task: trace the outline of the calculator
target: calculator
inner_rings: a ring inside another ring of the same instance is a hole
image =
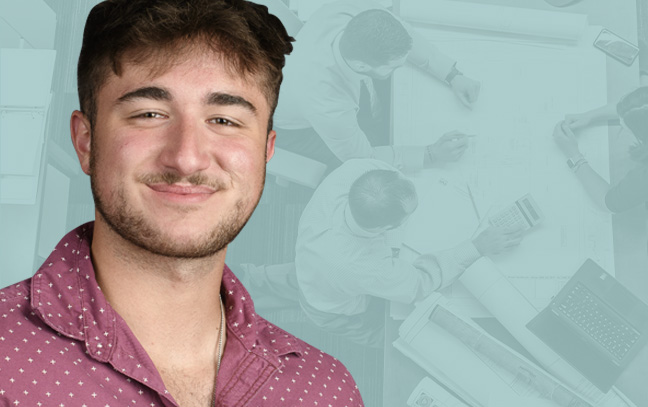
[[[506,227],[519,228],[526,231],[539,224],[542,220],[543,216],[537,204],[531,196],[530,194],[526,194],[509,206],[493,215],[489,220],[491,225],[497,227]]]

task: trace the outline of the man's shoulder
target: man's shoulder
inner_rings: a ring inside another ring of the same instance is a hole
[[[22,338],[19,334],[34,326],[33,319],[33,313],[30,301],[32,278],[16,283],[0,289],[0,355],[3,349],[14,348],[18,341]]]
[[[8,315],[3,318],[7,318],[10,316],[6,312],[11,312],[17,308],[27,307],[29,304],[29,297],[31,289],[32,279],[30,278],[0,289],[0,317]]]
[[[257,323],[275,335],[283,337],[293,348],[293,352],[283,354],[279,357],[281,365],[271,383],[275,387],[293,394],[296,400],[303,402],[308,400],[317,401],[326,405],[357,407],[363,406],[363,402],[356,384],[348,369],[339,360],[280,328],[261,317],[257,316]]]
[[[354,108],[357,104],[355,97],[349,97],[355,87],[359,87],[359,80],[352,81],[344,75],[332,55],[324,55],[325,51],[321,51],[313,56],[314,49],[310,49],[303,55],[298,55],[287,63],[284,75],[288,93],[294,97],[298,97],[304,101],[331,109],[337,109],[336,105],[330,104],[333,102],[345,105],[349,104]],[[284,85],[282,82],[282,91]]]
[[[8,361],[9,350],[18,351],[19,348],[24,351],[30,338],[42,338],[43,335],[52,333],[41,322],[31,306],[31,294],[32,278],[16,283],[0,289],[0,355]],[[0,363],[0,379],[4,371],[3,367]]]

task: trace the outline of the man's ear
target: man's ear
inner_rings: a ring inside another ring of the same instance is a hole
[[[268,135],[266,145],[266,164],[271,159],[274,154],[275,149],[276,133],[274,130],[271,130]]]
[[[91,134],[91,128],[90,123],[86,115],[76,109],[71,115],[70,124],[71,139],[79,160],[82,169],[85,174],[90,175]]]

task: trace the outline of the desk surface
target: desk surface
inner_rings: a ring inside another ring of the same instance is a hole
[[[636,210],[613,216],[612,222],[615,253],[615,266],[618,279],[626,285],[644,301],[648,302],[648,273],[638,273],[637,270],[648,270],[648,260],[646,256],[646,231],[645,214],[641,207]],[[622,0],[611,2],[604,0],[584,0],[577,4],[561,9],[554,8],[539,0],[489,0],[488,3],[500,5],[580,13],[587,14],[590,25],[601,25],[636,44],[637,40],[637,6],[635,0]],[[398,336],[398,327],[401,321],[395,321],[388,316],[385,351],[384,407],[402,406],[418,382],[427,375],[424,370],[393,348],[392,343]],[[637,61],[632,67],[627,67],[608,57],[607,62],[607,93],[609,102],[614,102],[639,84],[639,71]],[[610,178],[612,182],[621,178],[629,168],[625,149],[620,149],[610,142]],[[648,396],[639,393],[641,377],[622,377],[617,386],[635,400],[644,400],[642,405],[648,405]],[[648,366],[648,349],[636,361]],[[618,131],[610,128],[610,133]],[[394,7],[398,11],[398,3]]]

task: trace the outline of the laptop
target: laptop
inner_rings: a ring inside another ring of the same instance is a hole
[[[527,328],[603,392],[608,392],[623,371],[644,346],[648,340],[648,306],[634,295],[592,260],[588,258],[546,308],[527,324]]]

